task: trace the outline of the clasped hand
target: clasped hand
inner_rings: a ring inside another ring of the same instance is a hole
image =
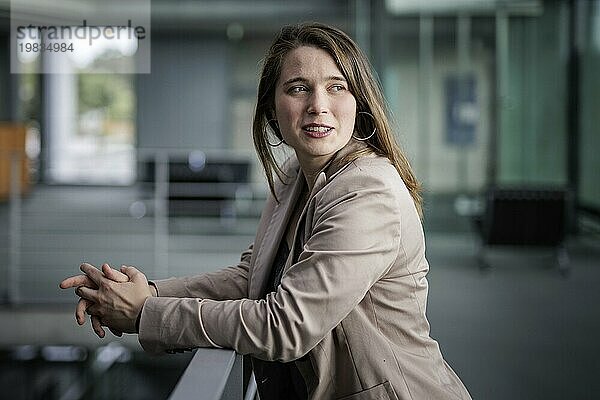
[[[113,269],[107,264],[102,265],[102,271],[90,264],[84,263],[79,267],[84,274],[67,278],[60,283],[61,289],[76,288],[75,293],[81,297],[76,307],[75,317],[79,325],[83,325],[85,321],[85,313],[91,315],[92,326],[97,335],[102,338],[106,334],[101,326],[107,326],[115,335],[119,336],[123,333],[136,333],[136,320],[147,298],[153,295],[145,275],[134,267],[122,266],[120,271]]]

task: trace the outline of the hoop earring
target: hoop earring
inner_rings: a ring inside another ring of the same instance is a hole
[[[275,144],[271,143],[267,138],[267,141],[268,145],[273,147],[277,147],[283,143],[284,143],[284,140],[283,139],[279,142]]]
[[[282,138],[279,143],[274,144],[269,141],[267,137],[267,140],[266,140],[269,146],[270,145],[272,147],[277,147],[283,143],[284,143],[284,140]],[[274,119],[269,119],[266,124],[270,126],[270,124],[268,124],[272,121],[275,121],[275,124],[277,124],[277,120],[273,118]],[[278,127],[277,128],[278,130]]]
[[[377,128],[375,127],[369,136],[362,138],[357,137],[354,135],[352,135],[352,139],[353,138],[360,141],[365,141],[369,139],[374,136],[377,130]],[[360,114],[366,114],[370,116],[373,120],[375,123],[375,118],[371,113],[363,111],[361,111],[357,113],[357,117]]]

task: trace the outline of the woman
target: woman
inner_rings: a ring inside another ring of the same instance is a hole
[[[199,347],[226,347],[251,356],[261,399],[296,398],[325,399],[470,399],[467,389],[443,359],[437,343],[429,337],[429,325],[425,315],[428,267],[420,218],[421,202],[418,184],[391,131],[381,91],[365,56],[344,32],[318,23],[284,27],[265,56],[253,126],[254,143],[272,191],[261,217],[254,244],[243,254],[239,265],[195,277],[160,280],[148,284],[144,275],[131,266],[122,268],[123,275],[104,264],[102,272],[87,264],[81,265],[85,274],[62,281],[61,288],[75,287],[82,298],[76,310],[78,322],[83,323],[84,312],[91,314],[95,331],[103,337],[102,324],[117,332],[139,332],[139,341],[147,351],[158,352]],[[291,146],[295,154],[280,169],[272,151],[279,145]]]

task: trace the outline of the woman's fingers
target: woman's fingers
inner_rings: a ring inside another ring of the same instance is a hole
[[[98,270],[90,264],[85,263],[79,268],[87,274],[73,276],[65,279],[59,283],[60,288],[65,289],[83,286],[95,289],[99,288],[98,287],[97,281],[102,278],[102,274],[98,274]],[[102,265],[102,273],[109,279],[118,282],[125,282],[129,281],[129,277],[121,272],[112,268],[106,263]]]
[[[88,308],[89,307],[94,303],[81,297],[77,304],[75,314],[76,320],[79,325],[83,325],[85,323],[86,317],[85,315]]]
[[[79,286],[75,291],[76,294],[82,298],[85,299],[89,300],[95,303],[99,302],[99,291],[95,289],[91,289],[83,286]]]
[[[95,284],[99,286],[101,281],[104,277],[104,274],[102,272],[92,265],[87,263],[84,263],[80,265],[80,270],[86,274]]]
[[[105,332],[101,325],[101,324],[100,320],[98,316],[92,315],[91,318],[91,323],[94,331],[100,338],[104,338],[105,336]]]
[[[110,266],[106,263],[102,265],[102,271],[107,278],[116,282],[121,282],[119,283],[127,282],[129,281],[129,277],[123,273],[110,267]]]
[[[91,315],[91,321],[92,327],[94,331],[100,338],[104,338],[106,334],[105,331],[102,326],[101,318],[98,314],[98,307],[96,304],[92,304],[87,308],[86,312]]]
[[[146,282],[147,284],[147,279],[145,275],[140,271],[136,268],[132,266],[125,266],[125,265],[121,267],[121,272],[122,272],[128,276],[129,280],[133,282]]]
[[[84,286],[93,288],[97,288],[97,285],[86,275],[77,275],[65,279],[58,285],[62,289],[66,289],[75,287]]]

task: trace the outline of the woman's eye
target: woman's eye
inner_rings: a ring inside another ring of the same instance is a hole
[[[294,86],[289,89],[289,93],[300,93],[306,91],[306,88],[303,86]]]
[[[333,85],[331,88],[331,90],[335,92],[345,90],[345,87],[342,85]]]

